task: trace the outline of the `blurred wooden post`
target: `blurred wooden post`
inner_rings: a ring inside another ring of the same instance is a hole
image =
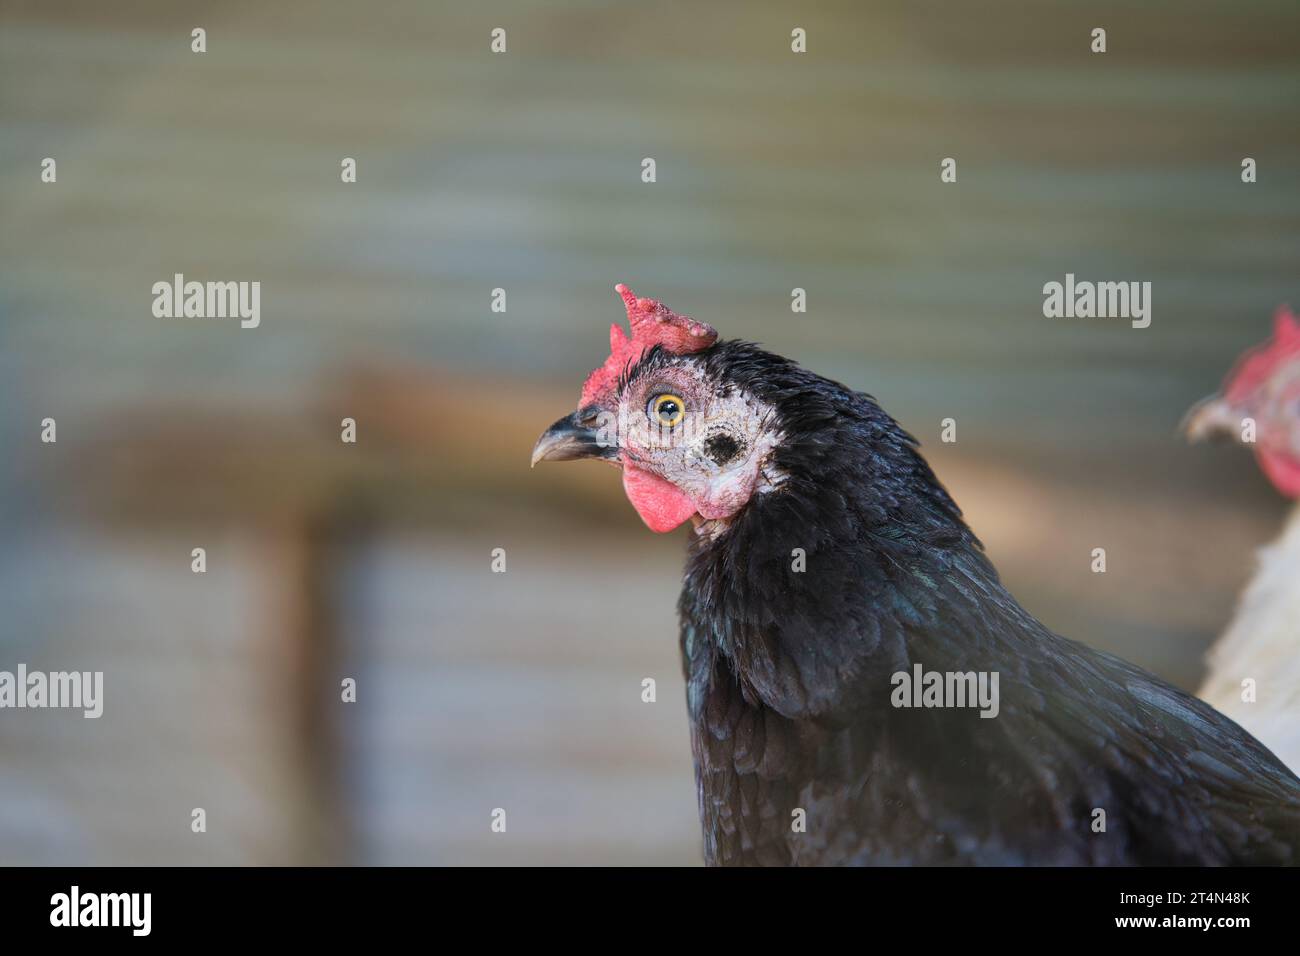
[[[304,816],[293,841],[296,860],[318,865],[348,861],[353,838],[344,802],[340,738],[341,709],[349,706],[341,698],[339,603],[342,598],[346,541],[339,536],[347,531],[330,508],[294,515],[258,537],[265,542],[267,578],[274,588],[270,613],[265,616],[265,640],[275,664],[271,686],[286,689],[279,701],[279,721],[287,734],[296,767],[294,779],[299,797],[294,811]]]

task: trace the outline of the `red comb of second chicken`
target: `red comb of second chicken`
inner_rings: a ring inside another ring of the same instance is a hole
[[[1270,340],[1249,350],[1240,358],[1225,380],[1224,396],[1229,402],[1236,403],[1248,398],[1267,381],[1282,366],[1294,360],[1300,359],[1300,323],[1287,306],[1279,306],[1274,317],[1274,334]]]
[[[624,301],[632,334],[630,339],[617,322],[611,326],[609,358],[589,375],[583,386],[580,406],[588,406],[613,393],[621,373],[656,344],[675,354],[689,354],[708,348],[717,340],[718,333],[710,326],[686,316],[679,315],[657,300],[637,297],[626,285],[620,283],[614,287]]]

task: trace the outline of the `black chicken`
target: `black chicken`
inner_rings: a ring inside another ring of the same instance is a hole
[[[540,436],[533,461],[596,457],[620,465],[629,498],[652,530],[667,531],[691,518],[694,526],[680,601],[681,639],[706,861],[711,864],[1280,864],[1300,862],[1300,781],[1259,742],[1213,708],[1130,664],[1055,635],[1016,603],[908,434],[870,398],[742,341],[717,342],[714,330],[620,287],[633,328],[630,340],[615,324],[609,359],[587,379],[578,410]]]

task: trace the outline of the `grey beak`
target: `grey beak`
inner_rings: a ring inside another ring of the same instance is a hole
[[[1241,409],[1230,406],[1228,402],[1219,395],[1213,395],[1196,404],[1185,416],[1182,423],[1182,432],[1191,443],[1211,438],[1230,438],[1240,441],[1242,432],[1242,421],[1245,416]]]
[[[610,445],[600,444],[597,431],[580,422],[593,417],[587,409],[581,409],[571,415],[557,421],[540,436],[532,452],[531,466],[546,460],[557,461],[593,458],[617,461],[617,447]]]

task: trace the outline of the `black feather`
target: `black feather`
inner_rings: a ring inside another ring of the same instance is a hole
[[[1008,594],[954,502],[917,452],[917,443],[871,399],[746,343],[724,341],[693,357],[719,385],[740,387],[774,408],[784,441],[772,454],[785,483],[754,498],[719,536],[693,535],[680,602],[681,634],[706,860],[714,864],[1283,864],[1300,862],[1300,781],[1260,743],[1213,708],[1125,662],[1054,635]],[[973,709],[905,709],[890,707],[891,675],[916,663],[931,671],[998,671],[1001,713],[985,720]],[[794,548],[806,552],[806,572],[791,569]],[[806,833],[791,825],[796,809],[806,813]],[[1105,832],[1093,831],[1097,809],[1105,811]],[[643,363],[682,360],[656,352]]]

